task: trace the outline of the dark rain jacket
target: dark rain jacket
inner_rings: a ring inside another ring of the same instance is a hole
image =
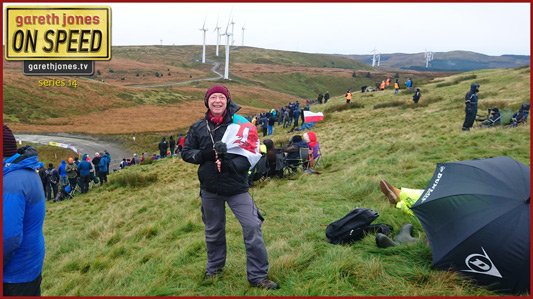
[[[182,153],[182,157],[184,161],[195,164],[199,164],[198,172],[198,176],[200,183],[200,188],[212,193],[223,195],[234,195],[244,193],[248,191],[248,172],[250,164],[245,156],[237,155],[226,153],[219,173],[215,161],[205,161],[201,154],[202,150],[213,149],[214,143],[221,140],[227,128],[233,121],[233,115],[241,108],[236,104],[231,101],[228,107],[228,112],[219,126],[215,126],[212,122],[208,120],[208,111],[204,118],[192,124],[188,131]],[[208,125],[213,138],[213,141],[208,130]]]
[[[470,113],[477,113],[478,102],[478,98],[477,94],[478,90],[476,85],[472,83],[470,91],[465,95],[465,112]]]

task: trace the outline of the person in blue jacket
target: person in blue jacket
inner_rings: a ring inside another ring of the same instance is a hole
[[[78,164],[77,168],[80,172],[80,177],[81,193],[87,193],[89,188],[90,172],[91,169],[93,168],[90,162],[87,161],[87,154],[82,155],[82,161]]]
[[[287,153],[286,159],[288,164],[297,164],[300,157],[300,148],[308,148],[308,144],[304,139],[303,141],[302,136],[298,135],[293,135],[295,136],[291,137],[283,149],[283,151]]]
[[[103,185],[104,182],[107,182],[107,174],[109,173],[110,157],[109,153],[106,150],[103,156],[102,154],[102,156],[98,165],[99,169],[99,173],[100,185]]]
[[[17,150],[16,141],[10,129],[4,124],[3,129],[3,296],[41,296],[41,291],[40,287],[42,278],[41,274],[45,253],[43,226],[45,214],[45,198],[41,180],[39,174],[35,171],[38,167],[38,153],[32,146],[25,146]]]
[[[68,184],[67,174],[66,169],[66,161],[64,160],[62,160],[61,164],[58,168],[60,180],[60,186],[63,187]]]

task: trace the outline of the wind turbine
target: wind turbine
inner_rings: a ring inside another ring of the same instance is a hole
[[[373,53],[372,63],[372,67],[374,67],[376,62],[376,50],[375,48],[370,52]]]
[[[201,29],[198,30],[203,31],[203,48],[202,59],[202,63],[205,63],[206,44],[205,39],[206,41],[206,31],[209,30],[205,28],[205,27],[206,18],[204,19],[204,23]],[[207,15],[206,16],[207,18]]]
[[[434,53],[431,51],[428,52],[426,49],[425,52],[424,56],[426,60],[426,68],[430,67],[429,66],[429,62],[433,60],[434,56]]]
[[[230,37],[233,34],[228,32],[229,24],[229,20],[224,34],[221,34],[226,36],[226,51],[225,64],[224,79],[229,79],[229,63],[230,45]]]
[[[216,51],[216,55],[218,58],[219,53],[219,49],[220,39],[219,29],[220,29],[222,28],[218,26],[218,18],[217,20],[217,24],[214,31],[218,32],[217,33],[217,38]]]
[[[380,53],[377,54],[378,60],[377,65],[379,68],[380,64]]]
[[[244,46],[244,32],[246,29],[243,24],[242,31],[242,46]]]
[[[234,27],[235,21],[234,23],[233,17],[231,21],[232,29],[231,33],[232,37],[232,41],[231,44],[233,47],[234,43]]]

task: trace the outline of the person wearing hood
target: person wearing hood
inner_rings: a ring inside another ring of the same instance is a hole
[[[418,88],[416,88],[415,94],[413,96],[413,101],[416,105],[418,103],[421,97],[420,89]]]
[[[55,198],[58,192],[58,184],[60,179],[58,170],[54,169],[53,163],[49,163],[48,168],[45,172],[46,192],[47,197],[47,201],[51,200]],[[53,192],[53,198],[52,195],[52,190]]]
[[[177,154],[181,154],[185,142],[185,138],[181,132],[178,138],[177,147]]]
[[[67,174],[66,169],[66,161],[64,160],[62,160],[61,164],[58,168],[59,176],[60,186],[63,187],[68,184]]]
[[[303,135],[303,139],[308,143],[310,158],[312,154],[312,159],[310,159],[311,163],[313,161],[318,157],[319,153],[319,143],[318,143],[316,134],[312,131],[308,132],[307,132]]]
[[[486,127],[492,127],[496,125],[500,125],[501,123],[501,112],[500,114],[498,107],[497,109],[496,107],[491,109],[491,113],[488,119],[481,124],[481,126]]]
[[[105,182],[107,182],[107,176],[109,173],[109,167],[111,159],[109,154],[106,150],[102,156],[101,155],[100,161],[98,165],[99,171],[100,187]]]
[[[477,114],[478,98],[478,94],[480,85],[477,83],[472,83],[470,89],[465,96],[465,120],[463,124],[462,131],[469,131],[473,125],[475,118]]]
[[[78,163],[77,169],[78,169],[80,173],[80,177],[81,193],[87,193],[89,188],[89,186],[90,174],[92,169],[92,165],[91,163],[87,161],[87,154],[82,155],[82,161]]]
[[[41,275],[45,253],[43,226],[45,215],[45,196],[42,186],[42,182],[35,170],[38,168],[38,153],[34,148],[28,145],[18,149],[12,132],[7,126],[3,124],[3,296],[41,296]]]
[[[278,289],[278,285],[267,278],[269,266],[267,253],[262,234],[261,226],[264,219],[252,199],[248,191],[248,172],[251,165],[246,156],[228,153],[226,144],[221,141],[229,125],[233,123],[234,115],[241,107],[232,101],[229,91],[225,86],[215,85],[208,89],[204,98],[204,103],[207,109],[204,118],[193,123],[189,129],[182,153],[183,160],[190,163],[199,165],[198,176],[200,183],[200,189],[202,220],[205,226],[205,239],[207,250],[207,264],[204,279],[209,280],[222,273],[226,260],[226,239],[225,228],[226,224],[225,207],[226,202],[238,220],[242,228],[246,252],[247,277],[250,284],[254,287],[269,289]]]

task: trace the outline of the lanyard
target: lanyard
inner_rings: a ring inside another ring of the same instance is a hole
[[[206,124],[207,130],[211,139],[213,144],[213,149],[214,147],[215,142],[212,134],[212,132],[213,132],[220,128],[221,127],[220,125],[215,128],[216,129],[211,130],[211,128],[210,128],[208,120],[206,118]]]

